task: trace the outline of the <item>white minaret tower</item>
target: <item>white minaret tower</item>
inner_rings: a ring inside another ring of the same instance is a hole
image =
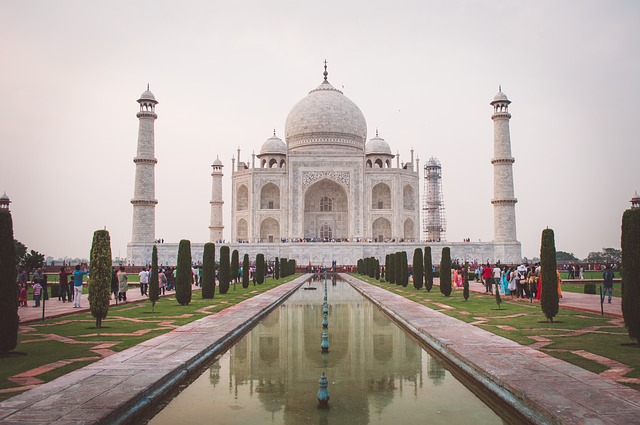
[[[423,220],[424,235],[427,242],[440,242],[445,240],[446,222],[444,211],[444,207],[442,187],[442,172],[440,163],[436,158],[431,157],[424,166],[424,190],[425,194],[423,208]]]
[[[137,149],[137,154],[133,161],[136,165],[134,196],[131,201],[133,208],[132,243],[153,243],[155,239],[155,207],[158,202],[155,198],[155,181],[154,170],[157,160],[154,156],[154,122],[157,118],[154,107],[158,103],[147,85],[147,90],[143,92],[137,101],[140,105],[140,110],[137,114],[139,125]]]
[[[508,106],[510,102],[499,86],[499,91],[490,104],[495,108],[492,117],[494,124],[494,157],[491,161],[494,167],[494,197],[491,202],[494,207],[494,242],[516,242],[515,204],[518,202],[514,195],[513,173],[512,168],[515,159],[511,154],[509,123],[511,115],[508,111]]]
[[[224,227],[223,222],[223,204],[224,204],[222,196],[222,179],[223,175],[222,171],[223,165],[218,156],[212,165],[212,194],[210,203],[211,207],[211,219],[209,228],[210,230],[210,242],[214,242],[222,240]]]

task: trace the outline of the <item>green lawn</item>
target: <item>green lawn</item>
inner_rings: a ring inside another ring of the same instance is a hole
[[[442,296],[437,285],[428,293],[425,289],[417,290],[411,285],[405,287],[381,282],[359,275],[353,276],[400,295],[468,323],[475,322],[477,326],[523,345],[529,345],[537,342],[531,336],[543,336],[550,339],[551,343],[540,350],[548,354],[596,373],[602,372],[606,368],[598,363],[584,358],[574,353],[582,350],[609,358],[634,368],[626,377],[640,377],[640,347],[630,339],[622,321],[618,319],[561,308],[553,323],[547,321],[538,303],[512,300],[504,296],[499,309],[493,296],[471,292],[468,301],[464,301],[462,289],[454,289],[450,297]],[[631,383],[627,385],[640,391],[640,385]],[[453,309],[443,308],[437,304],[447,305]]]
[[[217,288],[214,299],[202,300],[200,291],[194,291],[191,303],[187,306],[180,306],[173,295],[162,298],[157,302],[153,314],[150,301],[126,303],[110,307],[108,316],[102,323],[102,329],[95,329],[95,319],[87,312],[79,313],[45,321],[21,325],[18,344],[14,352],[25,354],[6,357],[0,360],[0,390],[20,386],[9,378],[37,367],[64,360],[82,359],[90,356],[92,359],[77,361],[37,376],[42,381],[47,382],[100,359],[91,349],[99,344],[112,343],[111,350],[118,352],[155,337],[210,314],[224,309],[294,279],[300,275],[294,275],[278,280],[269,278],[261,285],[251,285],[245,290],[240,284],[231,286],[227,294],[221,295]],[[18,394],[19,392],[0,393],[0,401]],[[60,337],[69,338],[75,342],[70,344],[59,341]],[[208,307],[205,313],[196,311]]]
[[[562,291],[571,292],[584,293],[584,283],[562,283]],[[613,287],[613,296],[617,297],[621,297],[621,284],[618,282],[614,282]],[[600,287],[604,287],[602,283],[598,283],[600,284],[596,284],[596,293],[591,295],[595,297],[599,296],[599,291]]]

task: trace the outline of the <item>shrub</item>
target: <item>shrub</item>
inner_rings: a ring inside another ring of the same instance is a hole
[[[402,256],[400,252],[398,250],[395,255],[395,262],[394,267],[395,277],[395,281],[396,285],[402,285]]]
[[[406,251],[401,251],[400,255],[401,257],[401,283],[404,288],[408,285],[409,277],[408,262],[407,255]]]
[[[445,246],[442,250],[442,257],[440,265],[440,290],[442,294],[446,296],[450,296],[452,290],[451,281],[451,265],[450,248]]]
[[[215,244],[210,242],[209,242],[204,245],[202,265],[202,278],[201,282],[202,290],[201,289],[203,299],[213,299],[215,296]]]
[[[420,290],[423,285],[423,252],[421,248],[416,248],[414,251],[413,262],[412,267],[413,265],[413,284],[414,288]]]
[[[219,281],[219,288],[220,294],[225,294],[229,291],[230,277],[230,269],[229,271],[230,263],[230,257],[229,259],[230,252],[230,248],[227,246],[223,246],[220,248]]]
[[[264,281],[265,277],[265,269],[264,254],[260,253],[256,255],[256,282],[261,285]]]
[[[243,260],[242,271],[242,287],[245,288],[245,289],[249,287],[249,273],[250,265],[249,258],[248,254],[244,254]],[[276,264],[278,264],[278,259],[276,256]]]
[[[380,276],[381,274],[379,261],[377,258],[373,261],[375,262],[375,276],[376,280],[380,280]]]
[[[234,249],[231,256],[231,260],[230,271],[232,278],[233,281],[237,283],[239,276],[239,267],[240,269],[239,260],[239,251]]]
[[[426,246],[424,252],[424,263],[423,265],[425,277],[425,287],[428,292],[432,289],[434,277],[433,272],[433,266],[431,252],[431,247]]]
[[[192,294],[192,281],[193,277],[192,268],[192,260],[190,242],[189,240],[181,240],[179,244],[178,252],[177,267],[175,285],[175,293],[177,302],[181,305],[187,305],[190,303]]]
[[[280,273],[281,277],[286,277],[289,275],[288,272],[288,262],[287,258],[281,258],[280,261],[280,269],[281,267]]]
[[[548,228],[543,230],[541,240],[540,263],[541,269],[540,273],[541,283],[541,292],[540,297],[542,310],[548,321],[553,322],[553,318],[558,314],[559,308],[559,299],[557,287],[558,283],[557,276],[557,265],[555,243],[553,230]]]
[[[156,311],[155,310],[155,304],[159,298],[158,258],[157,257],[157,248],[154,244],[152,252],[152,262],[150,274],[149,279],[149,299],[152,304],[152,312]]]
[[[89,292],[88,296],[89,300],[91,314],[96,320],[96,328],[101,328],[102,320],[107,317],[109,307],[112,263],[109,231],[103,230],[98,230],[94,232],[92,246],[90,253],[90,278],[88,286]]]
[[[630,209],[623,212],[621,244],[622,252],[622,261],[624,269],[622,289],[622,309],[625,325],[627,327],[629,338],[636,339],[640,345],[640,209]]]
[[[0,354],[6,353],[14,349],[17,345],[19,321],[18,310],[18,299],[16,289],[17,276],[16,265],[17,265],[13,231],[12,218],[10,211],[4,208],[0,210],[0,324]]]
[[[468,263],[465,263],[464,271],[463,284],[463,296],[465,301],[467,301],[469,297],[469,278],[468,267]]]
[[[389,259],[387,275],[387,279],[390,283],[394,284],[396,283],[395,276],[395,253],[391,253],[393,254],[389,254]]]
[[[277,281],[280,277],[280,262],[278,257],[275,258],[274,273],[274,277]],[[244,265],[243,267],[243,272],[244,270]]]
[[[596,284],[591,282],[589,283],[585,283],[583,289],[583,293],[586,294],[596,294]]]

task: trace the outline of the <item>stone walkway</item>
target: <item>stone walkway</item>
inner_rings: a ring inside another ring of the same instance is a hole
[[[166,324],[176,330],[119,353],[112,352],[109,343],[94,345],[91,350],[97,357],[61,361],[25,372],[11,379],[26,389],[34,389],[0,403],[0,424],[53,423],[120,423],[167,390],[175,380],[189,373],[216,353],[224,350],[237,334],[257,320],[304,281],[303,277],[220,312],[177,329],[174,324]],[[615,424],[636,423],[640,409],[640,393],[612,381],[636,383],[637,379],[623,377],[630,371],[627,366],[587,352],[573,353],[607,366],[607,371],[597,375],[563,362],[540,352],[550,342],[543,337],[531,346],[524,347],[469,324],[464,323],[399,296],[345,276],[356,286],[457,367],[468,372],[509,403],[523,403],[522,416],[537,423],[574,423]],[[561,306],[600,314],[600,296],[565,292]],[[38,375],[73,362],[100,359],[104,359],[46,384],[38,379]],[[52,299],[47,304],[47,318],[79,312],[72,305]],[[41,320],[41,309],[29,307],[19,310],[23,323]],[[605,304],[605,313],[615,318],[621,316],[619,298],[612,305]],[[78,400],[77,405],[58,407],[60,392]],[[145,300],[137,288],[128,291],[130,302]],[[147,359],[173,359],[161,367],[153,361],[137,361],[143,357]],[[481,284],[470,281],[471,291],[485,292]],[[83,303],[88,306],[88,301],[83,294]],[[442,303],[441,308],[452,308]]]
[[[521,345],[491,333],[471,324],[465,323],[378,287],[344,275],[345,279],[364,295],[384,310],[457,369],[473,377],[487,388],[492,397],[498,398],[508,405],[517,405],[522,418],[535,423],[591,424],[638,424],[640,415],[640,392],[588,371],[555,358],[530,347]],[[567,304],[573,299],[583,299],[582,294],[575,294],[579,297],[562,297]],[[581,307],[594,308],[589,300],[581,300]],[[620,365],[611,363],[612,369]],[[601,312],[597,301],[597,313]]]
[[[66,302],[60,301],[56,298],[51,298],[45,302],[45,320],[51,318],[59,317],[80,312],[84,312],[89,311],[89,307],[88,294],[84,293],[81,298],[81,308],[73,308],[73,302]],[[20,323],[23,324],[42,320],[43,314],[42,304],[40,307],[33,307],[34,301],[29,299],[27,307],[19,307],[18,313],[20,318]],[[127,292],[127,303],[138,302],[148,300],[147,296],[141,295],[139,286],[131,286]],[[175,291],[167,291],[165,296],[171,296],[175,295]],[[111,298],[110,305],[115,306],[117,301]],[[193,284],[192,289],[194,291],[201,289]]]

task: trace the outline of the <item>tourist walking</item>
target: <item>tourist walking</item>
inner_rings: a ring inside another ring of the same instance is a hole
[[[41,291],[41,295],[40,299],[45,301],[49,299],[48,294],[47,280],[47,276],[46,273],[44,273],[42,268],[38,268],[33,277],[33,281],[38,283],[40,284],[42,289]]]
[[[605,269],[603,273],[603,278],[604,294],[608,296],[608,303],[612,303],[612,298],[613,282],[614,274],[611,269],[610,265],[607,264]]]
[[[119,292],[118,298],[120,301],[127,302],[126,295],[128,288],[128,277],[125,271],[125,267],[121,266],[119,271],[117,275],[118,276]]]
[[[87,269],[81,270],[80,265],[76,265],[75,270],[73,273],[73,278],[74,300],[74,304],[73,308],[81,308],[81,297],[83,290],[83,276],[89,274],[89,272]]]
[[[167,283],[167,278],[164,272],[164,270],[160,269],[159,268],[158,277],[159,291],[159,295],[165,295],[165,290]]]
[[[485,288],[485,293],[492,293],[492,270],[488,262],[483,269],[483,270],[482,274],[484,282]]]

